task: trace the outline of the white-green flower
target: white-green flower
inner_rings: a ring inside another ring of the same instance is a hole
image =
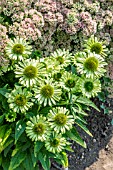
[[[56,65],[60,65],[62,67],[67,67],[71,62],[72,55],[69,51],[69,50],[62,49],[58,49],[52,53],[51,56],[52,57],[55,59],[55,63]]]
[[[49,137],[50,133],[50,129],[48,123],[46,119],[46,117],[44,117],[41,115],[39,116],[38,114],[36,117],[34,116],[29,119],[31,120],[27,122],[26,131],[27,136],[33,141],[44,141]]]
[[[47,74],[52,74],[54,69],[54,73],[58,72],[59,70],[60,72],[61,66],[59,65],[58,64],[55,60],[55,58],[51,57],[45,57],[44,60],[45,65]]]
[[[76,91],[77,89],[77,83],[78,79],[76,75],[66,71],[65,72],[62,77],[62,79],[61,86],[65,89],[69,91],[71,90],[72,91]]]
[[[104,44],[104,42],[103,41],[99,41],[97,37],[93,37],[95,36],[93,34],[87,41],[86,39],[86,43],[84,45],[85,48],[89,50],[91,51],[89,52],[93,52],[102,56],[107,56],[106,52],[108,51],[108,50]]]
[[[48,138],[45,142],[45,146],[48,151],[54,153],[55,154],[60,152],[66,148],[64,147],[68,144],[69,144],[64,137],[60,136],[62,135],[60,134],[53,133],[50,137],[51,138]]]
[[[19,60],[23,60],[25,57],[26,56],[31,54],[32,50],[31,50],[32,48],[27,41],[22,38],[16,37],[18,38],[13,39],[15,40],[10,40],[7,45],[5,49],[6,53],[10,59]]]
[[[19,86],[15,86],[15,89],[10,92],[12,93],[7,93],[6,96],[8,99],[8,101],[10,109],[11,109],[15,112],[20,113],[25,113],[33,104],[30,100],[32,96],[32,92],[31,94],[26,88],[22,89],[23,88]]]
[[[101,92],[101,85],[100,80],[96,79],[92,79],[82,78],[81,79],[79,82],[79,86],[81,93],[82,91],[83,96],[85,96],[89,98],[94,97],[98,95],[98,92]]]
[[[15,112],[11,110],[10,110],[5,113],[5,117],[6,121],[10,122],[14,122],[17,116],[16,112]]]
[[[34,90],[35,94],[35,98],[36,98],[39,104],[43,104],[44,106],[48,105],[51,106],[56,104],[57,103],[55,102],[60,100],[61,92],[61,90],[58,84],[57,83],[53,83],[53,80],[51,79],[47,79],[47,80],[40,82],[40,85],[39,86],[35,86]]]
[[[39,60],[31,59],[26,59],[25,61],[17,63],[19,64],[15,66],[17,67],[16,68],[15,73],[17,78],[19,78],[19,82],[24,86],[30,87],[31,86],[32,86],[37,83],[38,80],[41,80],[42,77],[44,77],[45,71],[44,67],[43,69],[43,64],[38,61]]]
[[[86,77],[89,78],[99,77],[103,76],[106,71],[104,68],[105,64],[106,65],[108,64],[104,61],[103,57],[100,56],[100,55],[93,53],[84,53],[86,52],[82,53],[81,54],[79,58],[78,54],[76,60],[78,61],[76,62],[77,70],[80,74],[85,74]]]
[[[51,109],[48,115],[48,118],[49,124],[53,130],[57,133],[61,132],[62,134],[66,132],[66,131],[71,129],[73,124],[74,124],[74,119],[72,115],[69,115],[69,110],[65,108],[61,107],[55,107],[57,108],[53,108],[52,111]]]

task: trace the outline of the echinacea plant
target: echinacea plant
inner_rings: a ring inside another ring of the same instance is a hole
[[[10,61],[7,69],[3,76],[10,72],[14,74],[11,83],[7,84],[7,81],[2,83],[0,87],[0,105],[1,103],[0,112],[0,169],[7,170],[40,170],[39,162],[40,162],[44,170],[50,170],[51,166],[53,160],[61,165],[66,170],[68,169],[68,160],[67,151],[73,151],[71,147],[71,141],[73,140],[86,149],[86,144],[77,131],[75,124],[91,136],[92,136],[86,125],[85,116],[88,116],[87,110],[92,107],[99,111],[95,104],[89,99],[96,96],[101,90],[101,84],[99,79],[103,76],[106,70],[105,68],[106,64],[105,59],[106,48],[98,41],[94,41],[89,39],[86,46],[87,50],[81,51],[73,55],[69,50],[63,49],[58,49],[45,58],[39,58],[38,55],[33,56],[31,46],[22,39],[20,38],[8,41],[5,52]],[[91,41],[97,45],[91,45],[91,50],[89,43]],[[96,48],[99,42],[100,46]]]

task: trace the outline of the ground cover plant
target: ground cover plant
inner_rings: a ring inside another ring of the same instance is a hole
[[[109,9],[107,9],[103,1],[97,2],[80,1],[79,2],[45,0],[37,1],[33,0],[29,1],[4,1],[0,2],[0,33],[1,37],[0,56],[0,138],[0,168],[4,170],[20,170],[30,169],[39,170],[39,162],[40,162],[44,170],[50,170],[52,159],[62,165],[64,168],[68,168],[68,156],[66,151],[73,151],[71,147],[71,141],[73,140],[85,148],[87,144],[82,139],[76,129],[75,124],[91,136],[93,136],[87,128],[87,123],[84,117],[88,116],[87,111],[89,111],[91,107],[99,111],[96,105],[92,102],[92,98],[98,95],[101,90],[101,81],[100,81],[105,74],[108,61],[112,55],[112,21],[113,17],[112,12],[112,1],[109,1]],[[105,26],[111,29],[111,34],[102,31]]]

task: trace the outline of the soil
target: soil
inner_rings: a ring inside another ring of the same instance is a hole
[[[83,138],[86,142],[87,144],[87,148],[85,149],[75,143],[73,143],[74,153],[71,153],[69,156],[69,170],[113,170],[113,126],[111,125],[111,121],[113,117],[113,115],[112,110],[110,110],[110,114],[105,115],[102,109],[101,112],[98,112],[93,109],[92,109],[91,113],[90,113],[87,121],[88,123],[88,128],[93,135],[93,138],[87,135],[81,131],[80,133]],[[113,108],[112,100],[109,100],[109,109],[111,109]],[[99,102],[97,100],[97,102],[99,106]]]
[[[113,111],[112,113],[113,107],[113,99],[107,99],[106,105],[109,106],[109,114],[104,114],[102,108],[100,112],[96,111],[97,110],[92,109],[87,119],[88,124],[87,126],[90,131],[93,135],[93,138],[86,134],[86,133],[79,129],[78,130],[81,135],[81,136],[85,141],[87,144],[87,148],[85,149],[76,143],[74,142],[72,143],[72,147],[74,151],[73,153],[68,153],[69,157],[69,170],[113,170],[113,127],[111,123],[111,121],[113,118]],[[100,106],[101,103],[96,99],[96,105]],[[53,166],[52,168],[51,166],[51,170],[59,170]]]

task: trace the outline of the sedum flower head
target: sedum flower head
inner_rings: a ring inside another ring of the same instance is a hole
[[[71,129],[73,124],[74,124],[74,119],[72,115],[69,115],[69,111],[65,108],[61,107],[56,107],[58,108],[54,108],[51,110],[50,111],[48,115],[48,120],[51,127],[52,129],[53,127],[54,131],[58,133],[61,132],[62,134],[66,132],[66,131]]]
[[[38,114],[36,117],[34,116],[29,119],[31,120],[27,122],[26,131],[27,136],[33,141],[45,141],[48,137],[50,133],[50,129],[47,122],[46,117],[44,117],[41,115],[39,116]]]
[[[99,77],[103,76],[106,71],[104,68],[105,64],[106,66],[107,64],[101,56],[97,54],[93,53],[87,53],[83,52],[82,54],[81,52],[81,55],[77,57],[77,61],[76,65],[77,67],[77,71],[81,74],[86,74],[84,75],[88,78]]]
[[[6,53],[10,59],[19,60],[23,60],[25,56],[31,54],[32,48],[27,42],[25,42],[27,41],[22,38],[16,37],[18,38],[13,39],[15,40],[10,40],[7,45],[5,49]]]
[[[20,78],[19,81],[22,85],[29,87],[30,86],[34,86],[32,85],[36,84],[37,80],[41,79],[41,77],[43,77],[45,73],[45,69],[43,68],[43,64],[34,59],[28,59],[22,62],[18,62],[20,63],[17,65],[16,64],[16,68],[15,72],[17,78],[18,77]]]
[[[52,105],[57,103],[55,102],[60,100],[61,92],[61,90],[58,85],[57,83],[53,83],[53,80],[52,79],[48,79],[46,80],[42,82],[41,81],[39,87],[35,87],[34,90],[36,95],[35,96],[35,97],[39,103],[39,104],[43,104],[45,106],[47,105],[52,106]]]
[[[68,143],[65,138],[60,135],[62,134],[59,134],[53,133],[50,138],[48,138],[45,142],[45,146],[48,151],[54,153],[55,154],[61,152],[64,148],[65,150],[65,147]]]
[[[17,117],[16,112],[15,112],[11,110],[9,110],[9,111],[5,113],[5,117],[6,121],[10,122],[14,122],[16,118]]]
[[[87,43],[83,46],[87,49],[91,51],[89,52],[93,52],[102,56],[107,56],[106,52],[108,51],[106,47],[107,46],[105,46],[103,41],[99,41],[96,36],[95,38],[93,34],[86,42]]]
[[[62,49],[58,49],[52,53],[51,56],[52,57],[54,57],[56,65],[60,65],[62,67],[66,67],[70,64],[72,56],[72,55],[69,51],[69,50]]]
[[[11,109],[15,112],[20,113],[20,112],[24,113],[34,104],[30,101],[29,100],[32,96],[32,94],[28,91],[27,90],[25,87],[23,90],[21,86],[15,86],[15,87],[14,91],[13,89],[11,93],[7,93],[6,96],[8,99],[8,101],[10,109]]]
[[[85,96],[89,98],[94,97],[98,95],[98,92],[101,92],[101,85],[100,80],[96,79],[81,78],[79,82],[80,91],[82,92],[83,96]]]

